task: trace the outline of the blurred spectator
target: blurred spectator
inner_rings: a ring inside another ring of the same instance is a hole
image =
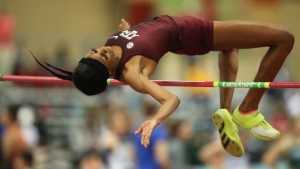
[[[22,75],[24,71],[26,71],[24,67],[24,66],[26,62],[26,52],[29,52],[26,49],[25,45],[25,41],[24,39],[20,39],[16,41],[15,58],[13,69],[13,74],[16,75]]]
[[[154,129],[150,138],[150,145],[146,148],[144,148],[141,144],[141,135],[142,134],[138,135],[133,134],[133,138],[135,150],[135,156],[137,167],[137,169],[170,169],[170,164],[168,152],[169,152],[168,147],[169,149],[168,140],[168,133],[167,129],[164,124],[161,124]],[[146,119],[150,119],[152,116],[156,114],[158,110],[158,106],[155,105],[157,104],[145,102],[145,111],[144,109],[145,117]],[[141,123],[139,123],[134,129],[133,133],[139,127]]]
[[[285,100],[286,108],[290,117],[296,117],[300,116],[300,105],[299,107],[300,99],[300,89],[290,89],[286,92],[285,93],[285,98],[284,96]]]
[[[38,131],[35,125],[34,126],[35,120],[35,116],[34,112],[32,108],[28,106],[21,106],[18,111],[17,116],[18,123],[21,129],[25,143],[29,146],[27,147],[31,149],[36,147],[39,141],[39,138]]]
[[[223,148],[221,144],[219,139],[214,139],[216,140],[213,140],[203,147],[199,152],[199,157],[209,168],[216,169],[224,169],[224,167],[226,152]]]
[[[203,58],[199,58],[201,59],[195,59],[190,61],[191,65],[187,70],[185,74],[185,80],[190,81],[213,81],[216,79],[216,75],[212,68],[209,67],[209,63]],[[213,89],[212,88],[204,87],[190,87],[189,89],[194,98],[195,98],[194,101],[205,105],[209,99],[210,96],[213,91]],[[190,57],[191,60],[194,57]]]
[[[259,6],[266,6],[270,7],[277,6],[279,4],[280,0],[252,0],[253,4]]]
[[[26,59],[27,56],[24,51],[25,49],[25,45],[23,41],[18,41],[17,44],[16,57],[12,66],[11,66],[13,70],[12,72],[16,75],[35,76],[51,76],[53,75],[37,64],[32,64],[32,62],[28,61],[28,58]],[[38,58],[43,61],[47,61],[49,57],[48,53],[44,48],[40,48],[38,52],[33,52],[34,56]],[[17,85],[24,87],[40,87],[53,86],[53,84],[39,83],[17,83]],[[30,59],[31,61],[32,57],[30,54]]]
[[[186,146],[187,155],[187,159],[189,166],[194,166],[201,165],[204,163],[198,156],[199,151],[210,141],[211,141],[212,134],[214,130],[211,130],[214,126],[211,125],[211,119],[208,119],[201,115],[202,118],[198,118],[196,122],[194,124],[194,133],[191,139],[187,141]]]
[[[23,153],[19,155],[14,159],[13,164],[13,169],[33,169],[33,165],[34,161],[33,156],[31,153],[32,152],[23,152]]]
[[[245,150],[245,154],[241,157],[235,157],[227,153],[221,145],[219,137],[217,137],[210,142],[202,148],[199,152],[199,158],[203,160],[204,161],[206,165],[213,169],[250,169],[250,155],[248,152],[248,148],[250,141],[250,136],[248,132],[244,130],[240,130],[239,133],[242,144],[243,143]]]
[[[67,44],[63,42],[59,43],[56,46],[55,52],[55,56],[53,64],[54,65],[57,67],[61,67],[65,69],[65,70],[69,70],[70,68],[69,52],[69,48]]]
[[[40,66],[36,64],[29,64],[27,65],[26,66],[26,71],[27,69],[26,75],[39,76],[48,76],[53,74],[50,73],[46,70]],[[48,50],[43,47],[41,47],[36,53],[36,54],[34,53],[36,57],[38,57],[41,61],[45,61],[49,60],[50,56]],[[35,84],[38,85],[42,85],[40,84]]]
[[[281,132],[282,133],[284,133],[288,131],[289,130],[288,125],[289,121],[289,117],[287,112],[285,108],[285,105],[283,101],[279,101],[276,105],[275,103],[275,110],[270,118],[270,122],[274,128],[275,128]]]
[[[105,169],[105,168],[101,159],[98,155],[94,154],[90,154],[86,156],[80,161],[80,164],[79,169]]]
[[[251,165],[250,163],[251,157],[251,153],[249,152],[249,148],[251,145],[251,137],[252,135],[247,131],[243,129],[240,129],[239,132],[239,134],[241,141],[243,144],[245,152],[243,156],[241,157],[236,157],[232,156],[227,153],[226,152],[225,161],[225,169],[251,169]]]
[[[124,110],[119,110],[110,114],[109,123],[109,129],[102,134],[101,134],[99,142],[101,150],[104,151],[105,155],[105,159],[107,164],[107,168],[110,169],[132,169],[133,167],[133,148],[132,143],[130,137],[130,123],[128,115]]]
[[[2,148],[3,154],[5,161],[5,167],[2,168],[10,168],[12,167],[12,163],[15,159],[17,157],[27,150],[27,146],[24,138],[22,134],[22,131],[19,125],[16,120],[17,120],[17,116],[18,106],[11,106],[6,110],[8,111],[3,114],[3,123],[5,127],[5,129],[2,144]]]
[[[202,8],[200,12],[200,16],[201,18],[214,21],[215,20],[220,20],[219,18],[219,14],[218,7],[217,9],[218,0],[197,0],[201,2],[199,3],[202,3]]]
[[[34,125],[36,128],[38,135],[38,137],[39,139],[37,144],[33,149],[34,163],[35,169],[44,169],[47,164],[47,159],[49,155],[49,153],[47,147],[49,136],[47,129],[47,125],[46,123],[48,118],[51,114],[52,107],[51,107],[45,103],[40,103],[37,108],[37,118]]]
[[[3,6],[1,10],[0,11],[0,43],[1,47],[3,47],[7,46],[12,45],[15,31],[16,26],[15,23],[15,19],[13,15],[9,13],[7,7]]]
[[[13,54],[13,43],[15,31],[16,28],[15,19],[13,15],[9,13],[7,7],[3,6],[1,10],[0,8],[0,70],[1,74],[11,74],[12,72],[14,58],[12,52]]]
[[[299,169],[300,167],[300,117],[298,117],[290,120],[290,130],[286,134],[282,135],[280,139],[271,146],[265,153],[263,157],[263,162],[270,167],[275,168],[273,169],[277,168],[278,160],[282,159],[287,162],[288,166],[289,169]],[[283,158],[280,157],[285,157]]]
[[[65,42],[61,42],[56,45],[54,61],[52,62],[51,63],[51,64],[57,66],[55,67],[63,68],[65,70],[72,70],[71,65],[72,62],[70,60],[70,52],[68,44]],[[58,84],[57,84],[54,86],[61,87],[70,87],[70,85]]]
[[[152,19],[154,16],[155,4],[155,0],[128,0],[128,9],[127,9],[129,17],[129,23],[133,26],[145,21]]]
[[[220,20],[219,17],[218,5],[218,0],[182,0],[181,7],[183,14],[183,15],[200,17],[200,18],[208,20]]]
[[[169,143],[169,150],[170,158],[172,166],[172,169],[188,169],[187,162],[186,152],[186,148],[185,146],[187,141],[191,138],[193,133],[191,124],[188,121],[184,120],[174,120],[176,121],[171,124],[170,135],[171,137]]]
[[[286,65],[283,65],[282,67],[276,76],[274,80],[274,82],[286,82],[291,81],[290,73]],[[266,90],[266,95],[268,95],[270,99],[273,99],[275,101],[283,99],[285,91],[289,89],[277,89],[275,88],[271,89],[273,88]]]
[[[46,123],[51,114],[52,108],[49,104],[50,103],[44,102],[46,103],[40,103],[37,108],[38,113],[37,116],[37,120],[35,121],[35,125],[37,128],[39,135],[39,141],[38,145],[42,147],[47,145],[48,135]]]
[[[1,108],[0,113],[0,146],[1,144],[0,149],[0,168],[2,167],[5,160],[3,156],[2,143],[3,145],[3,139],[5,127],[3,123],[4,123],[4,116],[3,114],[4,112]]]

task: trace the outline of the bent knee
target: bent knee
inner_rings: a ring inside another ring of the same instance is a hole
[[[281,44],[282,45],[283,45],[289,48],[292,48],[294,44],[295,40],[294,34],[287,28],[285,27],[283,27],[279,29],[278,32],[278,36],[280,40]]]

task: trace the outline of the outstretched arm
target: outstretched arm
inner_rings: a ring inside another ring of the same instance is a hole
[[[125,19],[121,19],[121,23],[119,24],[118,29],[119,31],[123,31],[129,29],[130,29],[130,25]]]
[[[145,122],[141,125],[141,127],[134,133],[138,134],[142,133],[142,137],[141,144],[145,147],[147,147],[150,143],[150,136],[154,128],[158,125],[169,116],[176,110],[180,103],[180,101],[177,96],[174,95],[155,83],[148,80],[148,78],[144,76],[137,71],[133,70],[128,70],[125,75],[123,75],[125,82],[136,91],[142,93],[146,94],[150,94],[156,100],[161,103],[161,106],[157,113],[152,119]]]
[[[221,51],[219,54],[219,69],[220,81],[236,81],[236,78],[238,70],[238,57],[237,59],[238,50],[227,50],[225,51]],[[220,108],[225,108],[230,112],[232,112],[231,105],[233,95],[234,91],[234,88],[220,88]]]

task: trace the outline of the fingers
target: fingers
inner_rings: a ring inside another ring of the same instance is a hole
[[[125,19],[121,19],[121,24],[126,25],[124,24],[128,24],[128,23]]]
[[[145,137],[147,136],[142,135],[141,143],[143,147],[144,146],[146,149],[148,147],[150,143],[149,138]]]
[[[124,19],[121,19],[121,23],[118,25],[120,26],[118,26],[120,31],[129,29],[130,28],[130,24]]]
[[[135,131],[136,136],[137,135],[141,133],[142,132],[142,128],[141,127]]]
[[[135,131],[136,136],[137,135],[142,133],[143,132],[141,140],[141,145],[143,145],[146,149],[148,147],[149,143],[149,139],[147,138],[150,138],[145,135],[144,134],[142,127],[139,128],[139,129]]]
[[[143,123],[135,132],[136,136],[137,135],[142,133],[141,141],[141,145],[145,147],[146,149],[149,146],[150,142],[150,137],[155,127],[155,125],[152,125],[148,122],[150,121],[147,121]]]
[[[152,129],[145,129],[147,130],[143,130],[141,142],[141,143],[146,149],[150,144],[150,137],[152,133]]]
[[[141,142],[142,145],[146,148],[149,146],[150,142],[150,138],[152,131],[152,129],[144,129],[141,127],[135,131],[136,136],[137,135],[142,133]]]

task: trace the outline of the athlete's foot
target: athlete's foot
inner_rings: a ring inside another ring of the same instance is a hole
[[[267,141],[274,140],[278,139],[280,136],[281,135],[279,131],[275,129],[266,121],[265,121],[263,116],[260,112],[259,110],[250,113],[244,114],[243,114],[239,111],[239,107],[238,107],[234,110],[233,114],[233,118],[232,118],[235,123],[247,130],[254,136],[259,139]]]
[[[232,120],[232,117],[228,110],[224,109],[220,109],[214,113],[212,117],[213,122],[218,131],[220,135],[221,142],[224,149],[230,154],[236,157],[241,157],[244,153],[244,148],[242,144],[238,135],[238,129],[236,125]]]

